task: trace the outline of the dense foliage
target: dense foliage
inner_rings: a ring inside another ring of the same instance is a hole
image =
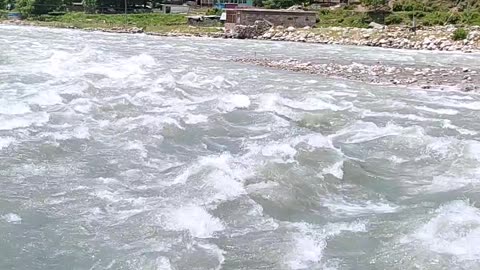
[[[65,7],[66,2],[65,4],[64,0],[18,0],[16,4],[16,8],[25,16],[32,15],[46,14],[50,12],[60,10]]]

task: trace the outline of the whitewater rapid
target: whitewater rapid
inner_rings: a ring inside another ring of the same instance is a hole
[[[352,62],[368,64],[380,61],[394,65],[459,67],[479,65],[480,55],[393,50],[370,48],[248,41],[153,37],[0,25],[0,269],[364,269],[480,269],[480,143],[480,95],[458,92],[387,87],[270,69],[229,61],[236,57],[255,55],[281,59],[290,57],[315,62]]]

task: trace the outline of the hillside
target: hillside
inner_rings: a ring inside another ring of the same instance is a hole
[[[385,5],[381,4],[384,0],[363,0],[357,4],[352,4],[338,8],[331,7],[319,10],[319,26],[365,27],[372,21],[388,25],[411,25],[414,19],[418,26],[428,26],[454,24],[457,25],[480,25],[480,1],[476,0],[425,0],[421,1],[415,0],[398,0],[388,1]]]

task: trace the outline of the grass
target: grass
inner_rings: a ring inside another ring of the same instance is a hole
[[[142,28],[147,32],[152,32],[165,33],[169,32],[190,33],[205,33],[218,32],[218,29],[214,27],[191,27],[187,25],[187,20],[184,15],[172,14],[158,14],[154,13],[142,14],[132,14],[127,16],[119,14],[109,15],[111,14],[86,14],[82,12],[71,12],[64,15],[50,16],[52,15],[45,15],[30,17],[27,20],[43,26],[62,27],[73,27],[82,29],[91,28],[96,28],[107,29],[129,27],[127,28],[137,27]]]
[[[383,24],[390,25],[412,25],[413,17],[416,17],[417,25],[430,26],[450,24],[467,25],[480,25],[480,11],[469,11],[457,12],[435,11],[431,12],[419,11],[399,11],[388,14],[383,20],[379,17],[374,17],[373,13],[358,12],[352,10],[340,9],[338,10],[321,10],[318,15],[319,21],[316,27],[329,27],[333,26],[346,27],[356,27],[363,28],[368,27],[368,24],[373,21]]]
[[[317,27],[330,27],[334,26],[345,27],[357,27],[362,28],[367,27],[370,22],[373,21],[366,13],[358,12],[352,10],[338,9],[336,10],[321,10],[318,15],[319,21],[317,24]]]

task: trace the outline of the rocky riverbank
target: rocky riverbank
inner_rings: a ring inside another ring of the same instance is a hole
[[[159,36],[177,36],[223,38],[253,39],[262,40],[280,41],[303,42],[325,44],[366,46],[401,49],[447,51],[480,52],[480,26],[474,26],[464,27],[468,34],[465,40],[453,41],[452,36],[457,27],[452,25],[447,26],[425,27],[418,29],[414,34],[409,28],[397,26],[391,27],[380,27],[368,29],[362,28],[336,27],[318,28],[296,29],[292,27],[272,27],[263,22],[259,22],[254,26],[236,26],[233,33],[226,33],[221,28],[209,29],[215,31],[207,31],[201,27],[187,27],[188,31],[182,29],[165,32],[148,32],[141,28],[136,27],[126,28],[122,27],[100,28],[81,28],[87,31],[100,31],[114,33],[142,33]],[[56,27],[77,29],[76,27],[67,25],[50,25],[35,21],[2,21],[3,24]]]
[[[474,91],[480,91],[480,70],[464,68],[431,68],[427,67],[423,68],[394,66],[381,64],[371,65],[354,63],[350,64],[327,63],[317,64],[290,59],[286,60],[279,60],[252,58],[242,58],[233,60],[241,63],[250,64],[278,69],[321,75],[358,81],[375,84],[407,86],[419,87],[423,89],[456,89],[467,92]]]
[[[454,31],[458,28],[452,25],[448,26],[426,27],[413,32],[407,27],[381,27],[374,29],[340,27],[296,29],[292,27],[286,28],[282,27],[270,28],[266,30],[263,24],[249,27],[241,26],[234,30],[239,34],[232,36],[240,38],[248,38],[264,40],[302,42],[328,44],[367,46],[402,49],[425,50],[452,51],[458,51],[467,52],[480,51],[480,26],[473,26],[464,28],[469,33],[465,40],[454,41],[452,38]]]

